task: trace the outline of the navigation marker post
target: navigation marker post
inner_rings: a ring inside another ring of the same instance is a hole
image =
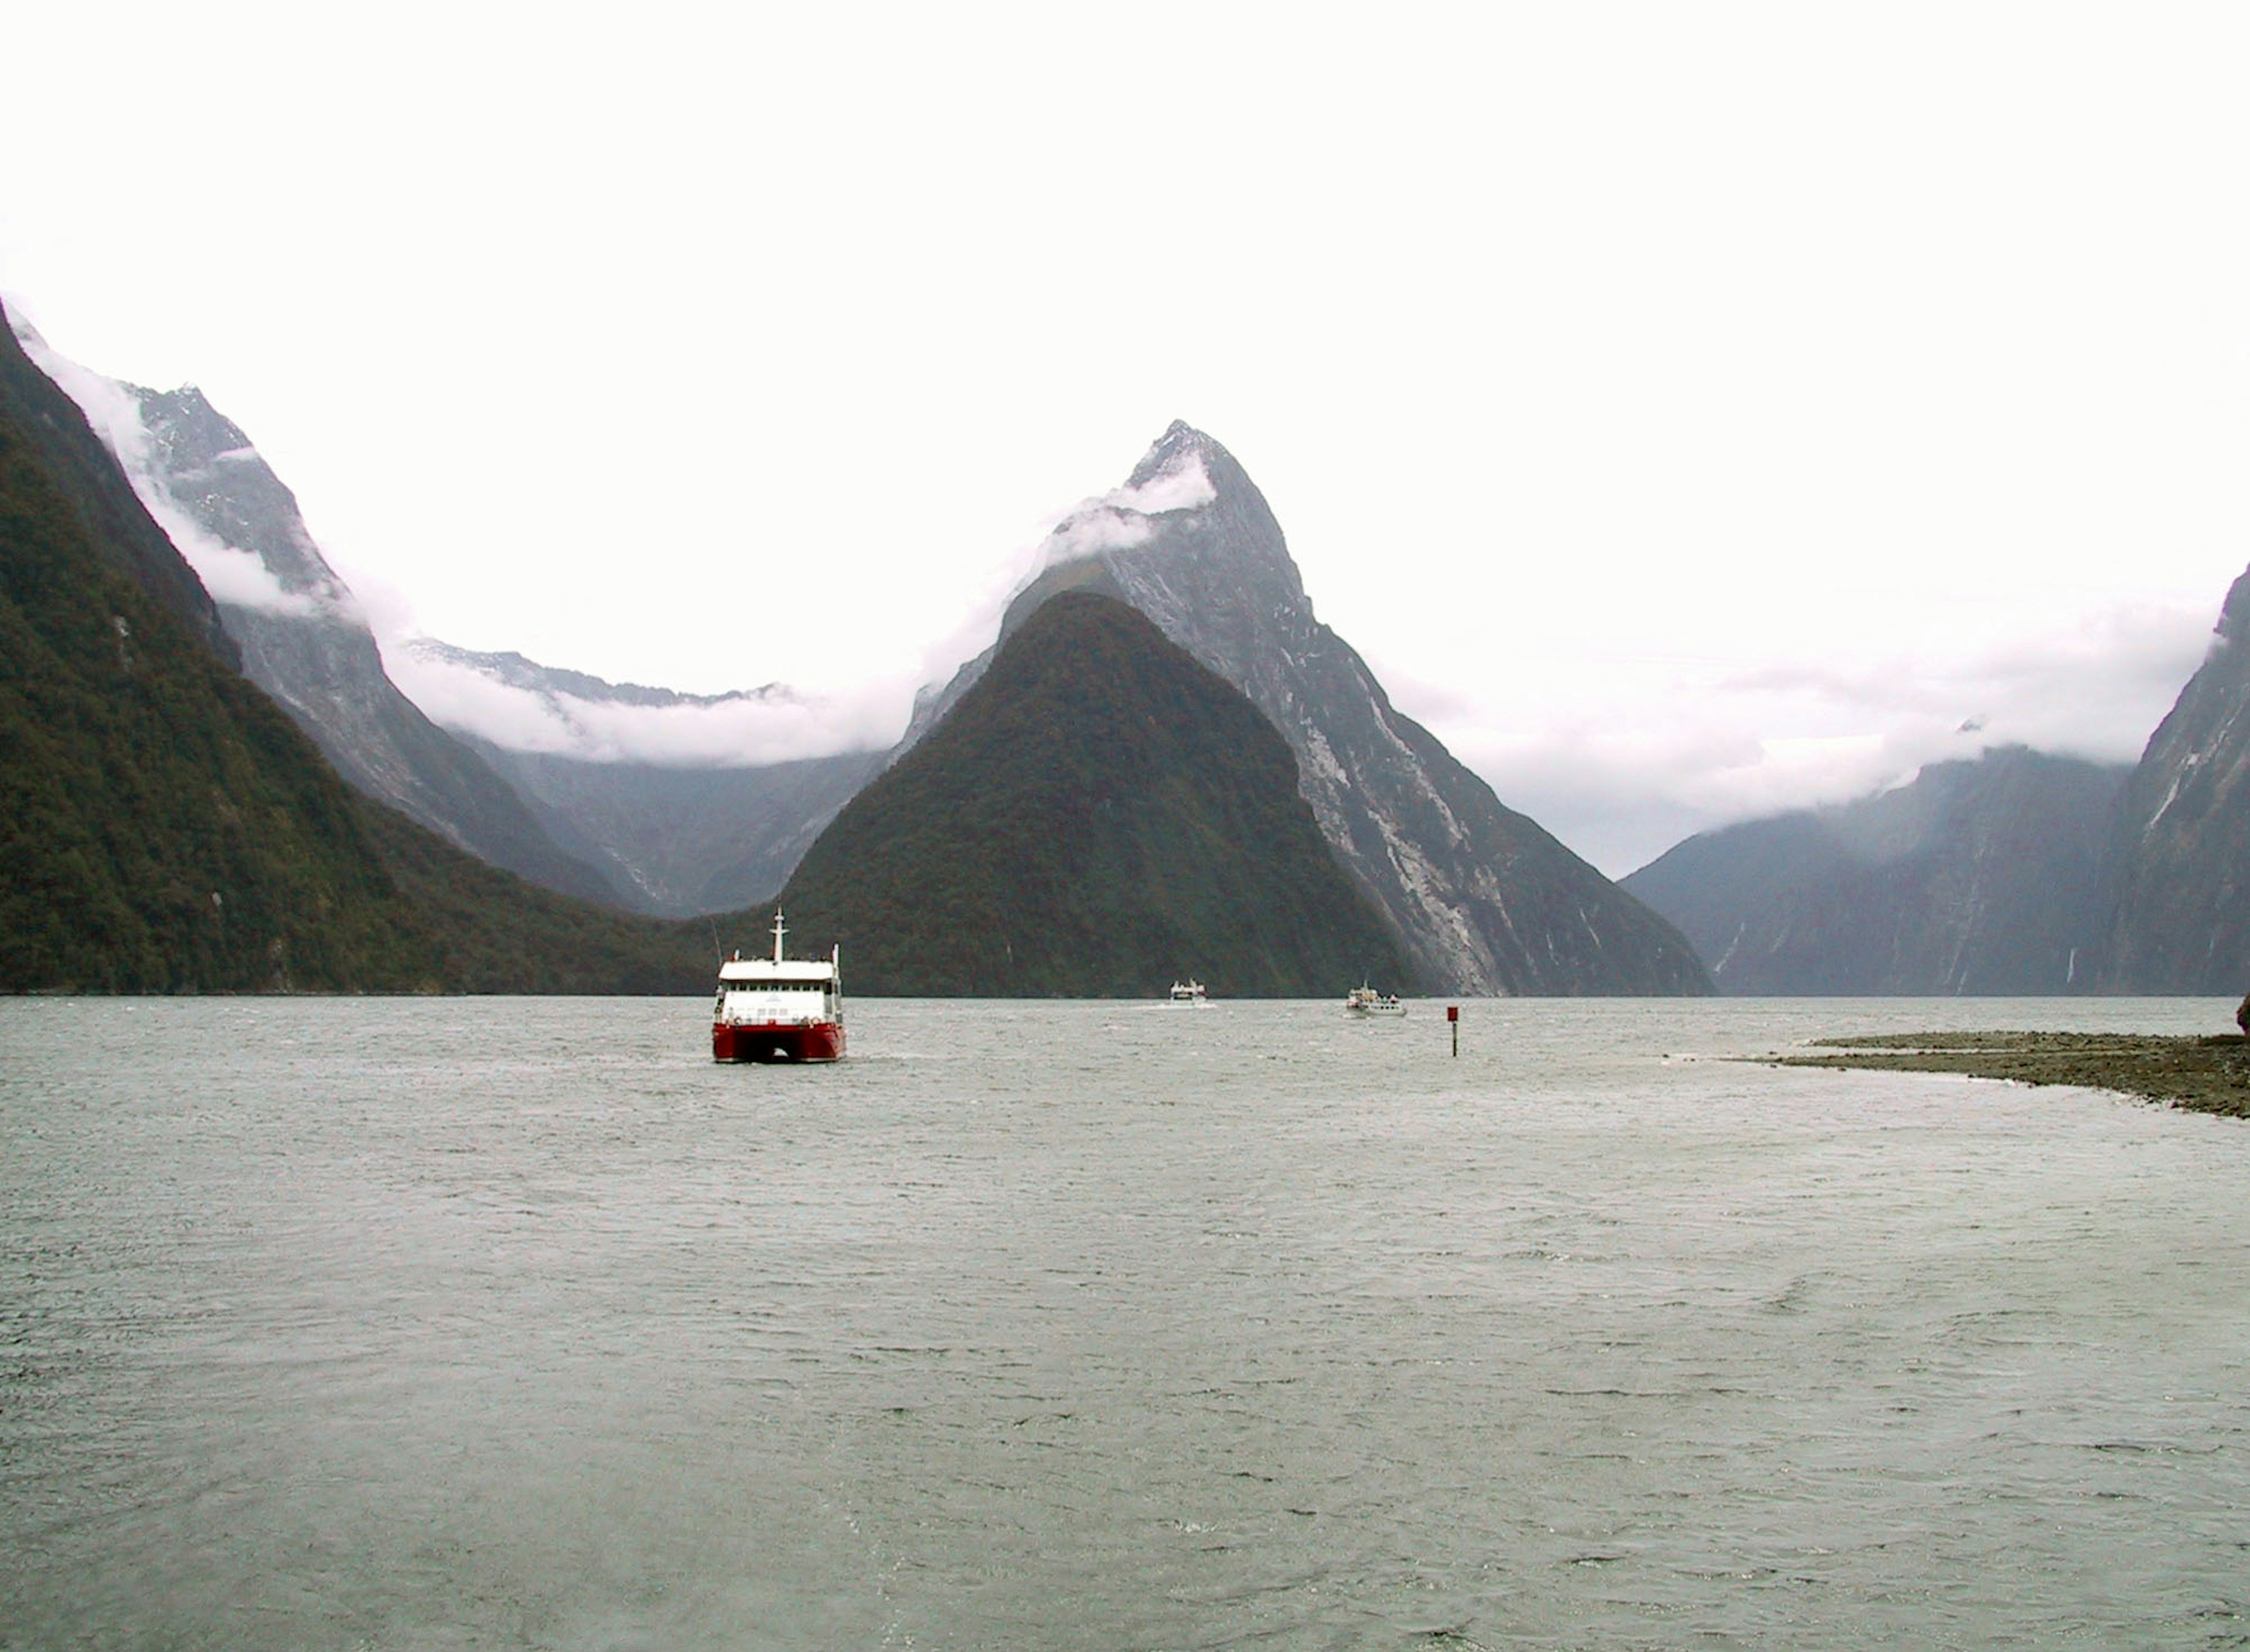
[[[1459,1052],[1459,1030],[1460,1015],[1459,1005],[1448,1005],[1446,1014],[1452,1034],[1452,1055],[1457,1058]]]

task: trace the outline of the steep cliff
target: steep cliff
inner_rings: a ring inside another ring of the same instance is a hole
[[[1316,618],[1277,520],[1241,465],[1210,437],[1177,422],[1145,456],[1122,488],[1087,505],[1053,530],[1042,568],[1003,621],[1002,641],[1053,592],[1077,588],[1120,597],[1149,616],[1175,643],[1246,694],[1295,752],[1300,789],[1338,860],[1383,912],[1419,981],[1433,990],[1509,995],[1708,993],[1711,984],[1683,936],[1528,818],[1507,808],[1428,731],[1397,710],[1357,653]],[[905,746],[922,737],[989,666],[990,650],[919,706]]]
[[[2226,594],[2210,652],[2151,738],[2123,791],[2111,851],[2114,885],[2102,977],[2105,986],[2130,992],[2239,995],[2250,987],[2250,572],[2245,572]]]

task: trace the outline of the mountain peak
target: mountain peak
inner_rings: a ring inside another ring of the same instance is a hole
[[[963,666],[942,692],[919,699],[899,761],[973,689],[1002,646],[1050,600],[1071,590],[1120,598],[1258,707],[1293,751],[1300,791],[1339,863],[1375,901],[1421,980],[1449,989],[1480,993],[1702,993],[1711,986],[1684,938],[1528,820],[1507,809],[1428,732],[1395,711],[1363,660],[1316,618],[1280,526],[1254,481],[1218,442],[1177,419],[1140,461],[1125,485],[1083,505],[1058,526],[1002,619],[1000,644]]]
[[[2250,569],[2235,579],[2226,595],[2215,632],[2218,638],[2230,644],[2240,641],[2250,630]]]
[[[1211,437],[1177,417],[1149,449],[1134,470],[1122,492],[1129,494],[1141,492],[1159,478],[1200,472],[1216,491],[1221,481],[1219,472],[1239,470],[1227,451]]]

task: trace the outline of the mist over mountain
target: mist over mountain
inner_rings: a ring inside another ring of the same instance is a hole
[[[816,707],[780,684],[721,695],[692,695],[544,666],[514,653],[475,653],[421,637],[384,650],[306,527],[295,498],[240,430],[192,386],[164,393],[111,380],[56,356],[31,336],[31,347],[89,415],[141,505],[174,541],[191,547],[197,575],[227,595],[213,603],[198,588],[176,600],[205,605],[248,676],[282,706],[349,781],[484,860],[557,891],[662,917],[728,911],[770,896],[827,820],[874,767],[881,747],[768,762],[746,761],[748,753],[823,746],[832,735]],[[393,661],[424,699],[459,714],[461,726],[443,729],[391,679]]]
[[[0,410],[12,419],[33,460],[52,485],[65,490],[87,534],[87,546],[176,616],[218,657],[231,666],[239,664],[239,650],[225,631],[217,606],[197,574],[148,513],[119,463],[94,432],[67,385],[45,369],[54,359],[32,328],[10,315],[0,351]]]
[[[1253,481],[1221,444],[1183,423],[1174,423],[1119,489],[1080,508],[1049,535],[1042,568],[1008,609],[997,644],[919,702],[902,750],[923,738],[977,680],[1011,633],[1056,592],[1076,589],[1118,597],[1149,616],[1169,638],[1243,692],[1281,733],[1297,756],[1299,787],[1339,862],[1384,914],[1420,981],[1431,988],[1478,994],[1655,994],[1708,992],[1711,985],[1683,936],[1523,816],[1508,809],[1427,730],[1396,710],[1358,654],[1315,617],[1279,524]]]
[[[2250,571],[2227,591],[2208,654],[2154,733],[2124,789],[2110,850],[2114,897],[2109,912],[2104,984],[2132,992],[2239,994],[2250,988]]]
[[[1723,993],[1751,995],[2030,995],[2089,990],[2095,981],[2104,914],[2104,869],[2115,802],[2129,770],[2017,747],[1991,749],[1977,760],[1927,765],[1909,784],[1846,804],[1798,811],[1694,836],[1622,881],[1623,886],[1674,923],[1694,943]]]
[[[147,511],[197,551],[202,571],[231,597],[217,601],[214,612],[246,675],[280,705],[349,783],[483,859],[556,890],[589,898],[615,898],[604,875],[561,850],[514,789],[481,759],[434,725],[389,681],[374,635],[305,526],[296,499],[239,429],[192,386],[164,393],[113,381],[58,358],[34,341],[40,360],[99,419],[99,431]]]
[[[392,649],[390,657],[418,692],[461,719],[452,731],[507,780],[554,841],[604,875],[612,899],[627,909],[665,917],[728,911],[771,897],[832,816],[882,764],[880,747],[762,762],[742,761],[745,751],[792,747],[817,726],[808,701],[782,684],[717,695],[694,695],[547,666],[517,653],[480,653],[419,637]]]
[[[734,910],[768,898],[784,884],[805,850],[848,800],[883,766],[881,752],[859,752],[742,767],[694,767],[622,761],[603,762],[542,752],[512,751],[472,735],[464,737],[517,791],[556,843],[606,874],[614,900],[629,910],[674,917]]]
[[[386,661],[395,681],[442,726],[508,750],[611,762],[690,767],[740,767],[888,748],[897,736],[896,719],[872,696],[840,700],[802,693],[779,683],[716,694],[698,694],[633,683],[615,683],[590,673],[548,665],[515,652],[473,651],[423,636],[387,643]]]
[[[347,786],[291,719],[245,675],[197,575],[140,502],[119,463],[76,405],[0,329],[0,991],[683,991],[706,984],[710,951],[705,926],[666,926],[604,912],[493,870]]]
[[[1357,654],[1316,618],[1278,523],[1242,467],[1210,437],[1176,423],[1120,486],[1066,516],[1001,621],[999,642],[920,699],[894,762],[929,734],[1048,597],[1075,589],[1121,598],[1250,699],[1290,745],[1301,792],[1338,863],[1378,910],[1421,985],[1475,994],[1706,991],[1697,953],[1726,992],[2238,991],[2250,981],[2250,896],[2238,871],[2250,849],[2245,586],[2228,593],[2214,645],[2132,772],[2012,748],[1926,767],[1915,783],[1882,795],[1700,835],[1613,885],[1465,768],[1428,731],[1397,711]],[[382,644],[305,526],[295,499],[242,431],[192,387],[162,393],[107,379],[53,355],[28,327],[11,322],[8,408],[42,472],[66,487],[95,553],[272,696],[349,783],[487,862],[556,890],[658,916],[730,911],[765,898],[885,761],[879,701],[831,703],[777,684],[716,694],[687,694],[418,638]]]
[[[855,990],[892,995],[1160,996],[1173,980],[1200,976],[1218,995],[1336,995],[1361,980],[1397,981],[1403,964],[1374,907],[1340,870],[1297,789],[1295,757],[1260,711],[1125,603],[1087,592],[1066,592],[1024,616],[984,673],[921,742],[848,804],[806,855],[781,899],[806,951],[841,943]]]

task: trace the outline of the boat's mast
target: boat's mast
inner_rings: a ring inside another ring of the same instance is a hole
[[[783,962],[783,938],[786,933],[781,911],[777,909],[773,930],[774,942],[773,961],[777,964]]]

